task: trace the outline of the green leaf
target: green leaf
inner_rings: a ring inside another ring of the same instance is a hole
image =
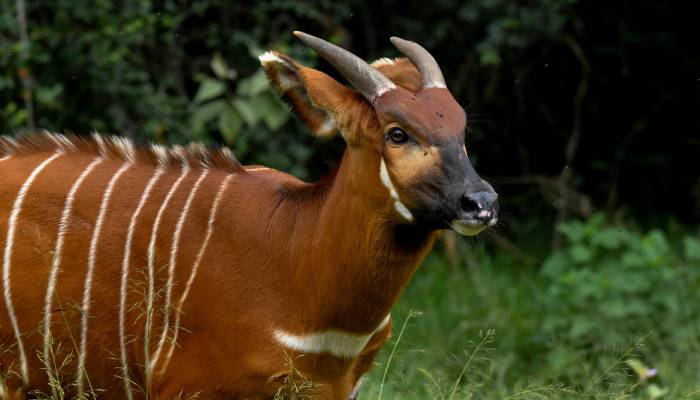
[[[236,75],[235,71],[229,68],[229,67],[220,53],[216,53],[212,59],[210,65],[213,71],[218,78],[222,80],[230,79],[234,79]]]
[[[240,116],[236,110],[231,107],[228,107],[220,114],[218,122],[220,132],[225,141],[229,144],[233,144],[243,124],[243,122]]]
[[[621,228],[608,228],[600,230],[599,232],[594,232],[591,241],[592,244],[606,249],[617,249],[621,247],[624,243],[627,236],[626,231]]]
[[[664,233],[659,230],[652,230],[643,237],[642,244],[643,251],[651,265],[659,265],[667,259],[671,248]]]
[[[684,238],[683,243],[684,241],[684,254],[686,259],[693,261],[700,261],[700,240],[689,236]]]
[[[245,123],[249,125],[255,125],[259,121],[261,116],[260,111],[256,106],[255,102],[251,100],[241,99],[235,99],[232,104],[235,109],[240,115]]]
[[[497,66],[501,64],[501,58],[497,51],[489,49],[481,54],[480,59],[480,64],[487,66]]]
[[[225,91],[225,85],[221,81],[214,79],[206,78],[200,85],[194,99],[194,103],[202,103],[208,100],[221,96]]]
[[[590,262],[593,258],[594,254],[591,248],[587,246],[581,244],[577,244],[570,247],[569,253],[572,259],[576,262],[581,264]]]
[[[571,263],[570,263],[569,259],[564,251],[556,251],[549,256],[544,262],[542,268],[542,273],[548,276],[553,277],[560,275],[564,272]]]
[[[650,400],[655,400],[661,398],[667,394],[669,389],[665,388],[661,389],[658,385],[654,384],[652,384],[647,387],[647,394]]]
[[[586,317],[584,318],[575,318],[569,330],[569,334],[573,339],[578,339],[593,331],[598,322]]]
[[[591,236],[596,232],[602,229],[603,225],[606,220],[605,214],[601,212],[597,212],[590,216],[586,221],[587,233]]]
[[[60,83],[52,86],[46,87],[38,87],[36,91],[36,99],[38,103],[46,105],[50,105],[54,103],[57,99],[63,92],[63,87]]]
[[[577,220],[573,220],[562,223],[557,226],[557,230],[563,235],[571,242],[578,242],[583,240],[586,236],[586,225],[582,222]]]
[[[262,100],[265,104],[265,111],[263,114],[263,119],[265,123],[271,130],[275,131],[281,127],[289,118],[289,113],[282,103],[277,99],[275,95],[269,92],[267,94],[262,96]]]
[[[247,78],[241,80],[239,83],[236,91],[238,95],[250,97],[258,95],[267,89],[268,89],[269,85],[266,76],[262,70],[258,70],[255,74]]]
[[[194,131],[201,131],[208,122],[218,117],[227,107],[227,103],[223,99],[207,103],[197,108],[192,115],[190,121]]]

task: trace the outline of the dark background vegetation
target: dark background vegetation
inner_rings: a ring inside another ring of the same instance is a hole
[[[427,347],[433,358],[413,359],[386,376],[413,381],[417,390],[398,384],[394,390],[445,397],[463,392],[439,393],[417,378],[453,381],[470,393],[514,393],[533,384],[565,384],[581,396],[610,394],[606,365],[618,366],[614,349],[634,342],[640,334],[654,343],[642,355],[645,362],[669,364],[669,390],[693,389],[699,372],[676,373],[672,366],[680,362],[700,363],[683,357],[698,349],[698,322],[700,250],[697,225],[700,218],[700,29],[688,3],[652,1],[500,0],[372,1],[172,1],[0,0],[0,133],[17,134],[38,128],[87,134],[95,130],[151,141],[174,143],[196,140],[230,145],[244,163],[263,163],[314,180],[330,169],[343,149],[342,140],[315,140],[273,96],[255,58],[266,49],[276,49],[338,77],[331,67],[294,40],[290,32],[297,29],[329,39],[366,59],[399,56],[388,40],[392,34],[420,42],[437,58],[455,98],[467,109],[471,121],[466,141],[478,171],[494,183],[502,198],[502,225],[485,240],[454,242],[450,237],[419,274],[400,307],[400,316],[417,306],[428,314],[414,322],[415,346]],[[444,361],[448,353],[461,354],[466,339],[495,327],[498,352],[483,386],[473,387],[458,375],[463,364]],[[472,293],[448,303],[437,299],[446,292]],[[420,330],[426,325],[442,327],[448,338]],[[646,397],[655,398],[645,379],[639,378]],[[438,376],[417,374],[429,364]],[[621,377],[620,386],[636,382]],[[447,283],[436,278],[448,274]]]

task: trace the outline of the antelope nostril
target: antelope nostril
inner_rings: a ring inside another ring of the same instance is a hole
[[[468,195],[466,195],[462,197],[461,202],[461,207],[462,211],[469,212],[476,212],[480,210],[480,207],[477,201]]]
[[[497,211],[496,198],[495,193],[487,191],[480,191],[478,192],[465,193],[462,198],[460,204],[462,212],[472,215],[472,218],[477,218],[483,220],[487,220],[495,217]]]

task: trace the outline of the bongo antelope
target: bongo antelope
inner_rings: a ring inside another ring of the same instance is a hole
[[[295,31],[296,36],[336,68],[354,86],[352,90],[322,72],[300,65],[286,55],[271,51],[259,57],[271,83],[316,136],[342,135],[348,146],[336,168],[317,183],[305,183],[285,173],[258,166],[241,166],[228,149],[208,150],[200,145],[140,148],[126,139],[96,135],[88,139],[51,134],[0,139],[0,240],[3,303],[0,307],[0,338],[1,398],[25,399],[32,390],[51,395],[61,383],[69,398],[138,399],[168,399],[195,394],[200,399],[269,399],[288,382],[301,377],[309,382],[307,396],[322,399],[344,399],[357,394],[357,385],[391,332],[390,309],[435,240],[437,230],[449,228],[470,236],[497,222],[497,194],[472,168],[465,145],[466,114],[450,94],[435,59],[420,45],[394,37],[390,40],[407,58],[380,60],[371,64],[319,38]]]

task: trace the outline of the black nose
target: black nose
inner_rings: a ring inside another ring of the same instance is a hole
[[[496,218],[497,210],[497,197],[496,193],[489,191],[481,191],[477,192],[465,193],[461,200],[461,208],[463,212],[472,218],[487,222]]]

